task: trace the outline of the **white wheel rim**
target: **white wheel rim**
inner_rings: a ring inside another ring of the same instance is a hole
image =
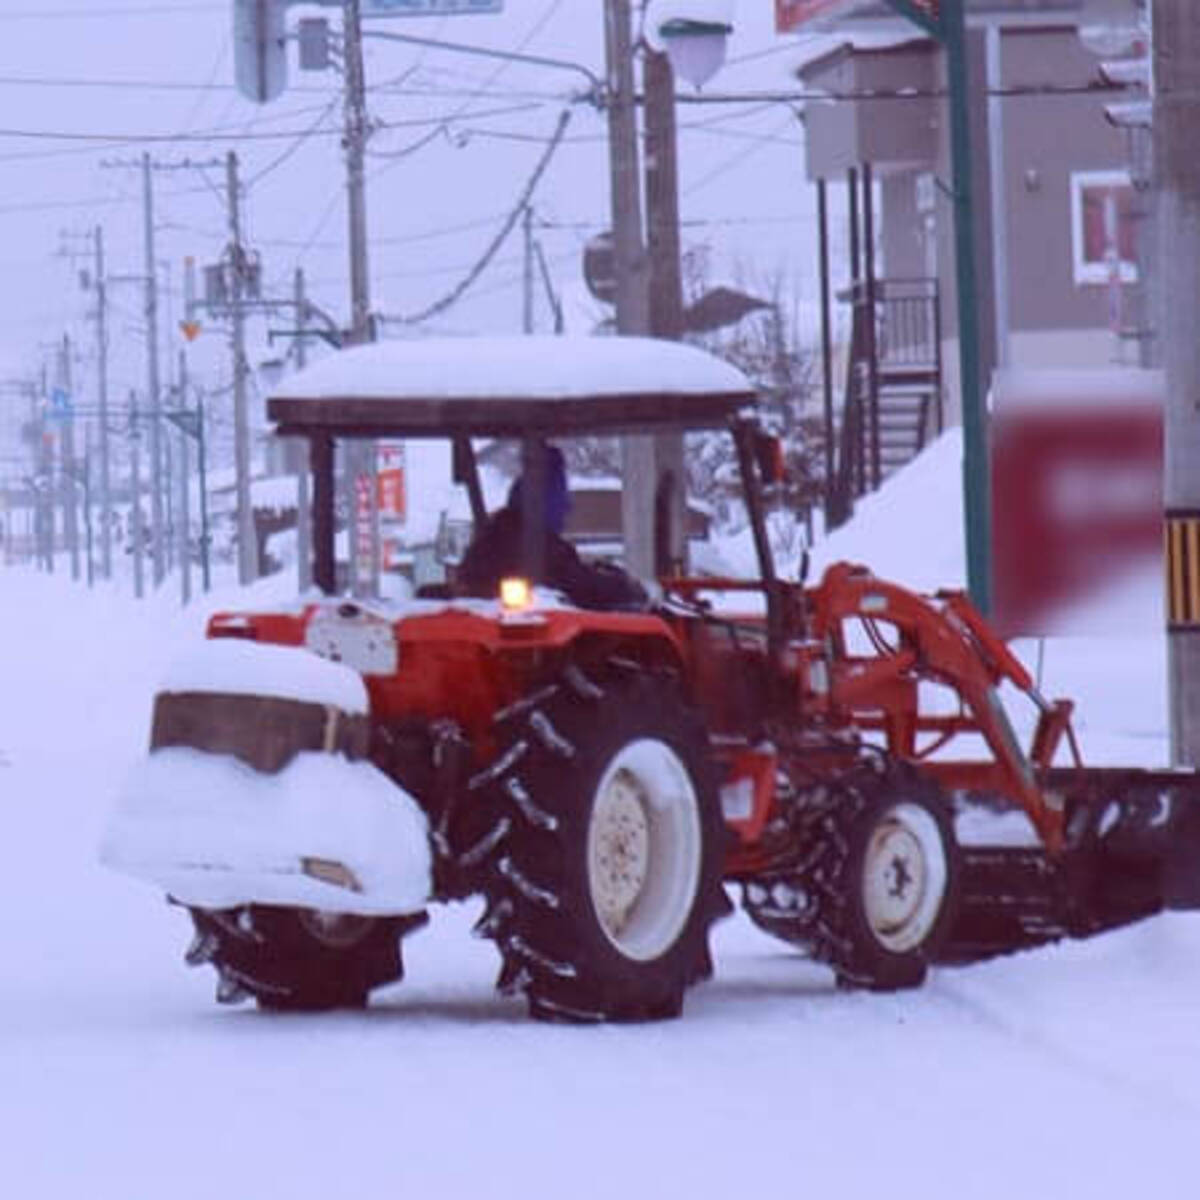
[[[939,824],[924,807],[910,803],[899,803],[885,812],[872,830],[864,853],[862,885],[865,917],[875,939],[890,952],[903,953],[921,946],[932,933],[941,912],[947,884],[947,858]]]
[[[347,948],[354,945],[365,937],[371,925],[372,918],[360,915],[343,913],[328,910],[302,909],[297,913],[300,924],[315,940],[331,948]]]
[[[623,747],[609,763],[595,791],[587,837],[587,868],[589,895],[601,928],[611,944],[628,959],[647,962],[666,952],[680,936],[692,911],[699,885],[702,836],[697,795],[689,773],[678,755],[665,742],[642,738]]]

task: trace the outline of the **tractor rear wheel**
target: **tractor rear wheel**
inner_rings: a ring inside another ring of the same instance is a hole
[[[836,902],[830,906],[820,955],[832,963],[840,984],[886,991],[920,986],[954,920],[959,887],[959,850],[954,837],[950,809],[940,790],[910,769],[893,763],[883,775],[866,770],[850,789],[855,802],[841,805],[830,818],[833,828],[826,832],[842,849],[835,885]]]
[[[723,829],[703,726],[674,683],[633,671],[595,683],[574,671],[550,694],[505,720],[508,770],[495,782],[510,828],[494,859],[486,888],[488,906],[480,931],[495,940],[503,957],[500,988],[525,993],[533,1016],[565,1020],[644,1020],[678,1016],[687,986],[709,973],[708,927],[729,908],[721,887]]]
[[[253,997],[262,1009],[277,1011],[311,1011],[365,1007],[370,990],[403,977],[399,941],[404,932],[423,922],[424,917],[376,918],[271,906],[251,905],[228,910],[190,909],[197,934],[186,957],[192,966],[211,961],[219,976],[217,999],[228,1004]]]

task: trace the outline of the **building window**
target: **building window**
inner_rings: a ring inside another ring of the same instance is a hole
[[[1071,177],[1071,222],[1074,280],[1076,284],[1104,284],[1135,282],[1137,277],[1134,210],[1135,195],[1128,173],[1121,171],[1074,172]]]

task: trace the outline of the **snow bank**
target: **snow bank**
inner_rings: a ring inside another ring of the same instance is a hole
[[[812,547],[812,579],[817,579],[824,568],[838,561],[858,562],[868,566],[875,575],[922,592],[966,585],[963,535],[962,476],[963,450],[961,428],[947,431],[886,482],[881,490],[857,500],[853,519]]]
[[[370,764],[319,753],[301,753],[279,775],[262,774],[233,759],[183,747],[156,751],[132,771],[105,832],[100,859],[111,868],[155,884],[186,905],[222,908],[251,902],[303,906],[364,915],[409,913],[423,908],[432,890],[427,820],[414,799]],[[305,857],[344,864],[360,883],[362,891],[353,891],[312,878],[301,870]]]
[[[168,692],[202,692],[275,697],[337,707],[348,714],[365,714],[368,710],[367,693],[360,675],[347,666],[327,660],[301,647],[269,645],[233,638],[222,638],[200,642],[168,668],[160,690]]]

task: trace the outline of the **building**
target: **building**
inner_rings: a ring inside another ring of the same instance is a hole
[[[967,0],[970,140],[982,382],[986,391],[997,368],[1094,368],[1148,357],[1143,255],[1148,201],[1139,133],[1114,124],[1109,111],[1120,98],[1101,70],[1107,53],[1137,53],[1143,5],[1137,0]],[[955,281],[954,214],[945,57],[939,45],[884,3],[841,6],[826,30],[838,38],[834,48],[805,63],[797,73],[805,89],[821,95],[805,104],[808,177],[831,188],[848,188],[855,221],[850,285],[843,296],[876,316],[863,319],[844,398],[852,420],[857,405],[861,441],[838,467],[850,471],[857,492],[874,483],[871,458],[884,474],[916,450],[938,421],[960,420],[957,299]]]

